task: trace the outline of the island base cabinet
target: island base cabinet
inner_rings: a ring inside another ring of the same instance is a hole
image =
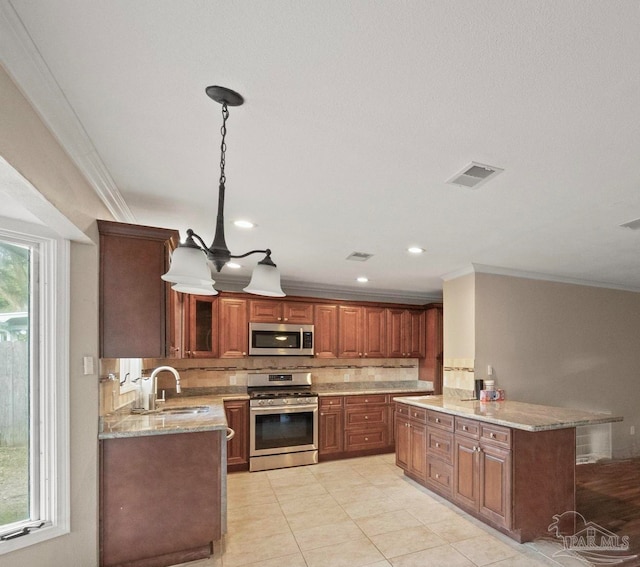
[[[100,441],[100,566],[105,567],[163,567],[210,556],[222,535],[222,500],[221,495],[222,477],[221,464],[223,435],[221,431],[187,433],[108,439]]]
[[[433,410],[427,410],[427,437],[419,434],[412,438],[419,429],[413,427],[417,415],[415,406],[399,403],[396,407],[396,464],[404,470],[406,475],[443,496],[466,511],[521,543],[549,535],[548,526],[554,522],[554,516],[575,510],[575,427],[535,432],[495,425],[482,421],[457,417]],[[423,476],[417,463],[427,466]]]

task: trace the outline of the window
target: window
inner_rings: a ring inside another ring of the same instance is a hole
[[[69,532],[69,447],[68,338],[69,242],[49,234],[44,227],[8,219],[0,219],[0,492],[0,554]]]

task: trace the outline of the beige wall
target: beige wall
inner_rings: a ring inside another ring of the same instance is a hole
[[[477,378],[486,378],[487,364],[494,367],[496,386],[506,389],[507,398],[521,401],[610,412],[624,417],[624,422],[612,425],[613,456],[622,457],[640,454],[639,438],[640,426],[640,293],[479,273],[475,277],[475,365]],[[629,434],[632,424],[638,432],[634,437]],[[451,308],[445,298],[445,314]]]
[[[476,348],[475,339],[475,324],[476,318],[475,299],[475,274],[473,273],[461,277],[443,282],[443,356],[444,360],[443,387],[447,389],[455,389],[470,392],[474,387],[474,373],[466,370],[460,368],[473,368]]]
[[[97,375],[85,377],[82,373],[82,356],[98,356],[98,246],[72,243],[71,250],[70,380],[71,522],[71,534],[18,551],[0,556],[0,567],[91,567],[97,564],[98,536],[98,481],[97,440],[98,384]],[[0,66],[0,155],[35,186],[64,215],[97,243],[96,218],[112,219],[110,214],[3,69]]]

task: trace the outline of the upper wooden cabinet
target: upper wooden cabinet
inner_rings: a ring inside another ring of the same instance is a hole
[[[248,355],[248,335],[247,300],[223,297],[222,296],[219,300],[219,356],[222,358],[240,358]]]
[[[418,358],[424,357],[426,352],[426,326],[425,313],[423,310],[409,309],[401,309],[389,308],[387,311],[387,356],[391,358],[399,358],[403,357]]]
[[[170,250],[178,244],[179,232],[172,230],[98,220],[100,239],[100,357],[105,358],[161,358],[172,354],[169,349],[171,322],[167,320],[170,311],[167,307],[170,287],[160,277],[168,268]]]
[[[420,360],[419,367],[419,377],[421,380],[432,381],[434,385],[434,391],[437,395],[442,393],[443,371],[443,309],[442,304],[429,304],[424,312],[426,324],[426,351],[424,357]]]
[[[249,322],[277,323],[298,324],[313,324],[314,320],[314,307],[313,303],[296,302],[292,301],[262,300],[249,300]]]
[[[342,358],[379,358],[387,356],[386,332],[386,308],[380,307],[340,306],[338,322],[338,356]]]
[[[338,354],[338,305],[317,304],[314,307],[314,349],[316,358],[337,358]]]

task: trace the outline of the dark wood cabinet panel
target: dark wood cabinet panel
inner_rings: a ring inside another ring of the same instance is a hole
[[[313,303],[291,302],[284,302],[282,308],[283,318],[283,322],[290,324],[314,324],[314,307]]]
[[[363,351],[363,336],[362,332],[363,316],[363,311],[361,307],[343,306],[339,306],[338,331],[338,356],[341,358],[358,358],[362,357]]]
[[[321,409],[319,420],[319,457],[328,455],[342,453],[344,450],[344,423],[343,412],[341,408],[338,409]]]
[[[228,400],[224,402],[225,413],[228,425],[235,433],[234,437],[227,442],[227,469],[229,472],[249,470],[249,400]]]
[[[395,444],[396,450],[396,464],[402,468],[409,477],[423,482],[426,481],[427,467],[426,454],[426,425],[412,418],[399,412],[396,416]]]
[[[210,431],[101,440],[100,446],[100,566],[155,567],[208,557],[222,535],[222,473],[220,467],[223,436],[221,431]]]
[[[338,310],[337,305],[316,304],[314,308],[314,348],[316,358],[337,358],[338,354]]]
[[[364,307],[362,319],[363,323],[362,333],[363,335],[363,356],[369,358],[382,358],[387,356],[387,328],[386,321],[387,309],[383,308]]]
[[[247,356],[248,346],[248,336],[247,303],[246,299],[238,299],[223,297],[219,300],[219,354],[220,358],[239,358]]]
[[[511,475],[510,471],[511,461],[511,451],[487,444],[482,444],[478,453],[479,465],[479,513],[489,519],[495,524],[507,528],[511,527]]]
[[[168,268],[170,249],[178,243],[178,231],[98,220],[100,248],[100,356],[104,358],[161,358],[171,355],[169,348],[170,325],[168,318],[169,285],[159,278]]]
[[[456,435],[454,443],[454,480],[453,495],[454,501],[466,508],[475,510],[478,506],[479,498],[479,480],[477,450],[477,441]]]

